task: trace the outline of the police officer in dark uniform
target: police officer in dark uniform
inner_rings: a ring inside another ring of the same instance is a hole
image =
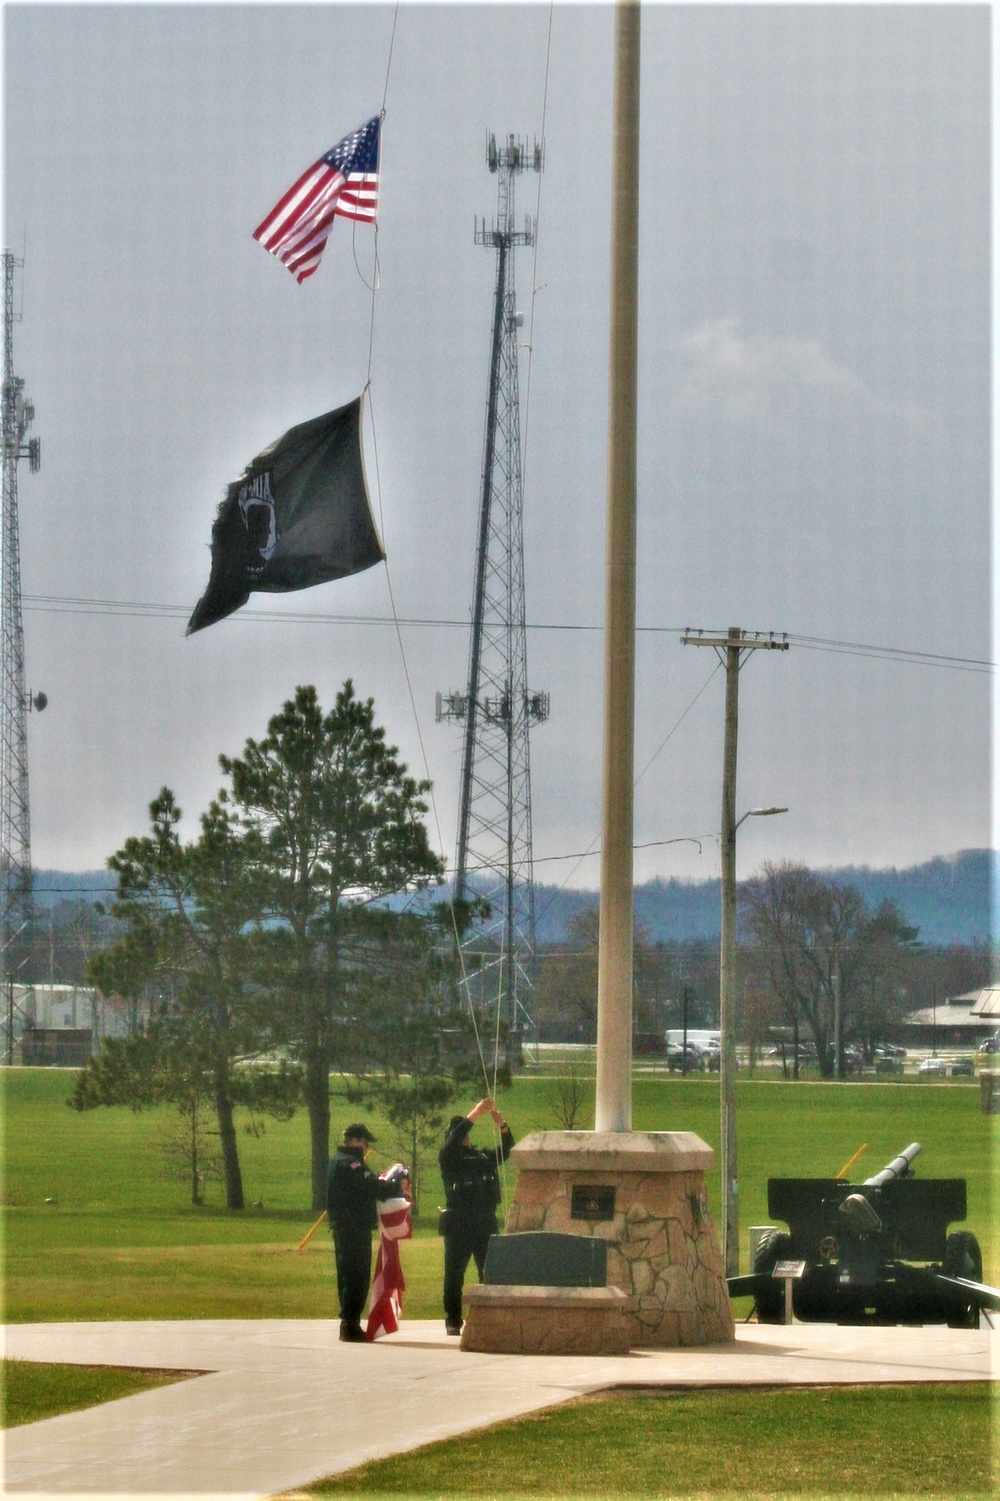
[[[496,1209],[501,1199],[499,1171],[514,1145],[513,1135],[492,1099],[487,1098],[478,1102],[468,1115],[452,1117],[438,1158],[446,1195],[447,1214],[444,1235],[444,1270],[443,1299],[447,1334],[459,1335],[462,1327],[462,1288],[469,1261],[473,1257],[481,1281],[490,1237],[498,1232]],[[487,1149],[477,1149],[468,1142],[469,1134],[475,1121],[486,1113],[490,1113],[500,1132],[500,1145]]]
[[[342,1144],[329,1162],[327,1184],[327,1216],[333,1236],[341,1317],[340,1340],[351,1342],[365,1342],[365,1334],[360,1321],[368,1295],[371,1276],[372,1231],[377,1227],[377,1201],[394,1197],[400,1192],[399,1179],[380,1179],[366,1166],[365,1159],[375,1138],[363,1123],[353,1123],[345,1128]]]

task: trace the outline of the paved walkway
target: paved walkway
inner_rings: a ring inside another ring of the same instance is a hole
[[[413,1322],[372,1346],[339,1344],[336,1322],[277,1320],[217,1322],[70,1323],[5,1326],[4,1353],[15,1358],[204,1372],[194,1379],[4,1433],[3,1489],[6,1494],[106,1497],[264,1498],[364,1462],[544,1408],[596,1390],[617,1386],[806,1385],[1000,1379],[1000,1331],[957,1331],[944,1328],[852,1329],[827,1325],[739,1326],[735,1345],[672,1351],[638,1351],[619,1358],[463,1354],[438,1322]]]

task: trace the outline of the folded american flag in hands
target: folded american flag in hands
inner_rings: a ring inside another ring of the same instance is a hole
[[[398,1331],[405,1285],[399,1253],[399,1241],[412,1238],[411,1201],[400,1195],[377,1204],[380,1239],[372,1287],[370,1308],[366,1328],[366,1339],[371,1342],[381,1333],[393,1333]],[[395,1164],[379,1177],[389,1180],[398,1175],[400,1164]]]

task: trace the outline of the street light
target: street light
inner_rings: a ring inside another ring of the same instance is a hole
[[[772,807],[750,809],[742,815],[735,825],[734,833],[748,817],[764,817],[777,815],[785,813],[789,811],[787,807],[772,806]]]
[[[735,817],[735,779],[733,775],[724,791],[721,866],[720,1027],[720,1075],[721,1165],[723,1209],[723,1257],[727,1277],[739,1275],[739,1226],[736,1116],[736,1019],[735,1015],[736,961],[736,832],[747,818],[772,816],[788,812],[787,807],[768,807],[747,810],[737,821]]]

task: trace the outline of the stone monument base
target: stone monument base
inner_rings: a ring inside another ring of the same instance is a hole
[[[690,1132],[627,1133],[559,1131],[532,1134],[512,1150],[511,1161],[520,1170],[506,1224],[507,1232],[549,1231],[604,1238],[608,1248],[607,1290],[618,1289],[625,1299],[621,1316],[627,1332],[628,1347],[671,1347],[733,1342],[734,1325],[719,1243],[709,1212],[703,1174],[714,1158],[710,1147]]]
[[[465,1290],[466,1316],[461,1338],[461,1348],[466,1351],[523,1354],[623,1355],[629,1350],[629,1331],[625,1316],[630,1302],[619,1288],[572,1288],[513,1285],[472,1285]]]

